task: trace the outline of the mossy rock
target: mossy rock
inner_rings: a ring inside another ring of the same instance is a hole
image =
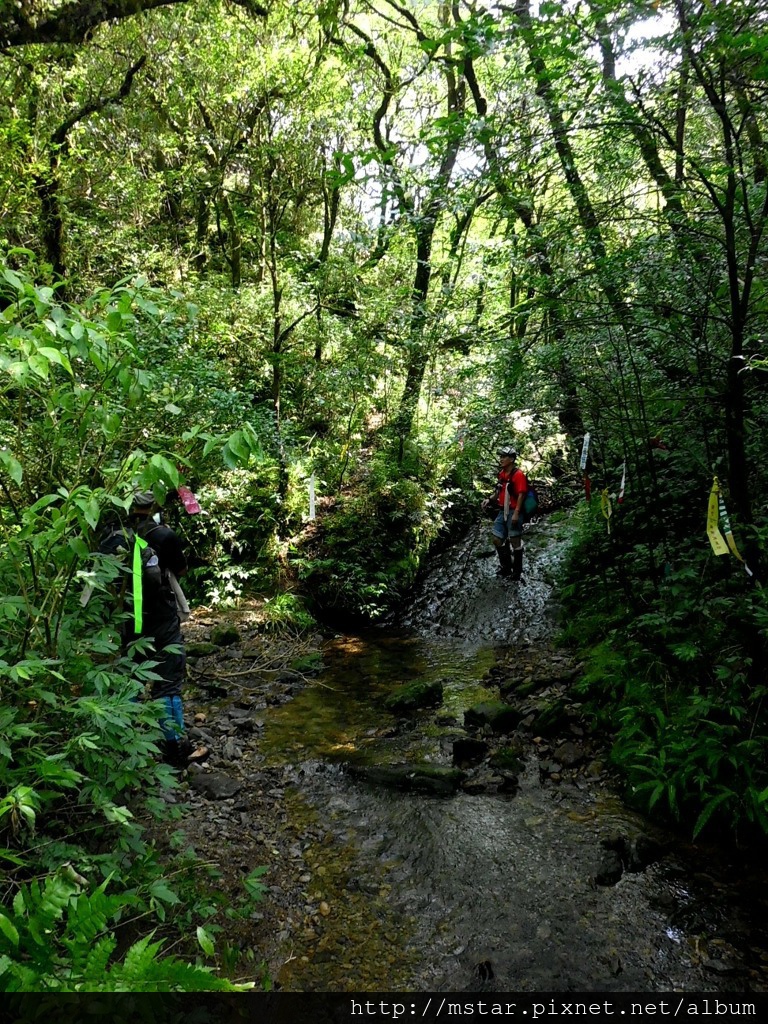
[[[525,766],[523,761],[516,750],[506,747],[502,747],[493,753],[490,759],[490,765],[494,768],[504,772],[508,772],[517,775],[523,772]]]
[[[221,624],[212,628],[210,638],[212,643],[221,647],[225,647],[238,642],[241,640],[241,635],[236,626],[229,624]]]
[[[547,737],[551,737],[566,730],[572,717],[572,712],[565,700],[558,699],[542,707],[535,715],[532,727],[533,731],[539,735]]]
[[[464,717],[464,726],[469,730],[477,730],[487,726],[496,734],[501,734],[510,732],[518,725],[523,716],[521,711],[502,702],[489,701],[477,704],[466,710]]]
[[[185,644],[185,650],[188,657],[195,658],[204,657],[208,655],[214,654],[220,650],[220,647],[215,643],[204,641],[194,641]]]
[[[385,700],[385,707],[394,714],[408,714],[423,708],[432,707],[442,704],[443,694],[443,685],[441,681],[418,681],[399,688]]]
[[[374,785],[401,790],[427,793],[438,796],[447,796],[456,793],[461,783],[467,777],[461,769],[428,763],[406,763],[375,766],[352,766],[348,769],[353,776]]]
[[[501,695],[507,698],[511,697],[521,698],[527,696],[541,688],[538,681],[530,677],[526,677],[524,680],[514,679],[508,679],[501,683],[499,687]]]

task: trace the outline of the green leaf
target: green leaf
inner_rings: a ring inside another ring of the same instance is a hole
[[[5,450],[0,450],[0,462],[11,478],[17,485],[21,485],[23,476],[23,470],[21,464]]]
[[[177,905],[180,901],[178,894],[168,887],[165,881],[158,879],[151,884],[149,890],[151,895],[155,898],[165,903],[172,905]]]
[[[42,347],[38,349],[38,353],[50,361],[62,366],[71,376],[74,374],[68,357],[58,349],[51,347]]]
[[[210,957],[214,956],[214,944],[212,938],[203,926],[198,926],[196,932],[199,944],[205,954]]]
[[[7,916],[0,909],[0,931],[5,937],[14,947],[18,947],[19,943],[19,935],[17,929]]]
[[[261,866],[254,869],[244,880],[244,885],[248,894],[253,900],[257,901],[261,899],[266,891],[266,885],[260,880],[269,869],[265,866]]]
[[[177,468],[171,461],[164,456],[159,454],[155,454],[150,459],[150,464],[161,472],[162,476],[162,482],[167,486],[177,487],[180,481]]]
[[[696,839],[707,823],[716,809],[727,800],[735,796],[734,792],[728,791],[723,791],[708,801],[698,818],[694,827],[693,834],[693,838]]]
[[[2,272],[4,279],[18,291],[24,293],[24,283],[14,271],[9,268],[4,267]]]
[[[38,376],[45,380],[48,380],[49,372],[49,361],[43,356],[38,353],[30,356],[27,362],[31,370]]]

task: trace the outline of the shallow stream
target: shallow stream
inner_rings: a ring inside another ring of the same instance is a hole
[[[464,709],[489,694],[483,679],[504,648],[543,643],[553,635],[552,579],[568,541],[567,527],[545,519],[528,530],[524,581],[516,585],[499,579],[485,530],[478,529],[437,559],[395,625],[331,639],[324,650],[325,671],[290,702],[268,713],[262,747],[269,763],[291,766],[294,813],[311,815],[343,853],[341,867],[329,849],[311,852],[307,882],[307,909],[321,901],[324,916],[306,929],[306,947],[292,947],[278,981],[286,990],[496,991],[762,991],[767,990],[766,873],[657,832],[622,805],[601,773],[586,773],[556,785],[542,779],[535,754],[530,754],[516,794],[436,797],[378,789],[352,778],[345,765],[422,761],[450,765],[452,744]],[[597,886],[593,880],[602,854],[600,841],[615,835],[654,837],[664,843],[664,856],[643,871],[626,873],[615,886]],[[414,731],[396,730],[382,700],[397,687],[417,679],[440,679],[444,685],[444,707],[422,714]]]

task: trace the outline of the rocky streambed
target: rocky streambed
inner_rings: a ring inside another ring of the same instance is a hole
[[[527,538],[527,573],[519,587],[497,580],[480,530],[439,558],[399,620],[382,629],[307,638],[264,634],[257,615],[245,609],[230,619],[230,633],[218,632],[215,618],[197,611],[189,629],[192,682],[185,705],[197,740],[212,750],[207,762],[190,768],[175,799],[186,804],[178,826],[198,855],[219,877],[212,882],[239,911],[234,917],[221,913],[223,965],[240,977],[269,976],[274,986],[293,991],[392,991],[497,989],[501,991],[762,991],[766,989],[765,871],[740,862],[736,872],[720,852],[690,846],[653,828],[620,803],[601,739],[590,734],[577,690],[580,666],[552,644],[551,578],[566,541],[556,525],[539,524]],[[245,899],[260,866],[265,898],[253,905]]]

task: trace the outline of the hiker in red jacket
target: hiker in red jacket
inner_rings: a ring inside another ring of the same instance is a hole
[[[483,502],[484,510],[495,504],[499,510],[492,527],[492,539],[497,551],[500,564],[498,575],[518,581],[522,574],[523,546],[522,535],[526,517],[524,505],[529,488],[529,482],[524,472],[516,466],[518,452],[511,446],[504,446],[497,451],[500,463],[495,495]]]

